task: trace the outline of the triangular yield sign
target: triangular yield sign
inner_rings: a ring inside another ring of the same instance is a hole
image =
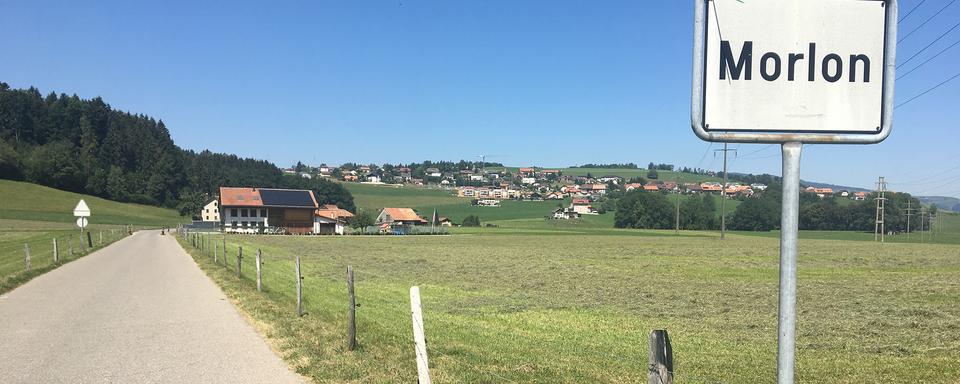
[[[77,205],[74,210],[74,216],[81,217],[85,217],[90,216],[90,212],[91,213],[89,208],[83,199],[81,199]]]

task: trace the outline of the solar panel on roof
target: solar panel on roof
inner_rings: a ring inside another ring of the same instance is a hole
[[[304,207],[314,207],[314,203],[309,191],[303,190],[277,190],[259,189],[261,200],[264,205],[271,206]]]

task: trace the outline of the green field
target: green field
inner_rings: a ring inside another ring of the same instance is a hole
[[[173,226],[184,220],[173,210],[140,205],[119,203],[91,196],[72,193],[28,183],[0,180],[0,270],[0,293],[5,292],[37,276],[122,238],[127,225],[154,227],[164,225]],[[92,214],[88,231],[92,236],[94,248],[86,249],[81,247],[79,230],[76,226],[72,210],[81,198],[87,202]],[[60,260],[57,264],[53,260],[53,238],[58,239]],[[31,270],[26,270],[24,244],[29,246],[31,257]]]
[[[0,219],[7,219],[65,223],[73,223],[76,219],[72,214],[74,207],[83,198],[91,210],[92,215],[90,219],[91,224],[104,224],[150,226],[173,225],[180,222],[189,221],[189,218],[182,218],[175,210],[136,204],[120,203],[96,197],[58,190],[51,188],[29,183],[4,180],[0,180]]]
[[[434,382],[645,382],[648,334],[653,329],[668,329],[673,343],[677,383],[736,383],[773,382],[776,370],[778,239],[732,234],[721,243],[715,233],[623,230],[538,222],[513,221],[516,227],[456,229],[453,236],[314,237],[228,236],[229,267],[214,265],[209,255],[193,252],[198,263],[256,323],[297,371],[319,382],[411,382],[416,378],[411,333],[408,290],[414,284],[421,288],[432,375]],[[956,383],[960,378],[960,248],[954,245],[906,244],[813,239],[800,243],[797,380],[806,383]],[[355,266],[357,279],[359,351],[346,352],[346,289],[343,275],[347,265]],[[303,257],[305,317],[294,316],[293,256]],[[255,292],[253,253],[258,248],[264,252],[264,294]],[[234,275],[238,244],[244,247],[243,279]]]

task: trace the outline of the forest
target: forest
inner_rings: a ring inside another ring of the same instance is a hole
[[[50,93],[43,97],[37,88],[11,89],[8,84],[0,82],[0,178],[26,181],[63,190],[94,195],[118,201],[146,204],[178,209],[183,214],[196,214],[203,205],[217,194],[220,186],[248,186],[313,189],[322,204],[337,204],[344,209],[355,211],[352,195],[339,184],[323,180],[309,180],[285,174],[275,165],[266,161],[207,151],[198,152],[182,149],[174,143],[164,122],[148,116],[116,110],[99,97],[85,100],[73,95]]]

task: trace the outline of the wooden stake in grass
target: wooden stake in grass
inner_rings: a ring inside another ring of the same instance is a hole
[[[346,280],[347,278],[348,301],[348,350],[352,351],[357,347],[356,332],[356,319],[355,314],[356,304],[354,284],[354,272],[352,266],[347,266],[347,273]]]
[[[87,231],[87,241],[88,249],[92,249],[93,247],[92,235],[91,232]]]
[[[262,293],[262,271],[261,267],[262,263],[262,253],[260,249],[258,249],[256,255],[256,261],[255,259],[256,264],[257,282],[257,290]]]
[[[98,233],[99,233],[99,245],[103,245],[103,233],[101,229]]]
[[[56,264],[59,260],[59,256],[58,243],[56,238],[54,238],[53,241],[53,260]]]
[[[667,331],[665,330],[653,330],[649,337],[649,365],[648,384],[672,384],[674,379],[672,348]]]
[[[31,267],[31,258],[30,254],[29,245],[25,243],[24,247],[25,257],[25,268],[28,272],[29,271]]]
[[[302,316],[302,278],[300,264],[300,256],[297,256],[295,264],[296,282],[296,309],[298,317]]]
[[[241,263],[242,257],[242,246],[241,246],[239,247],[238,248],[238,255],[236,260],[237,262],[236,270],[237,278],[241,278],[241,269],[242,261]]]
[[[426,343],[421,306],[420,295],[418,286],[413,286],[410,290],[410,294],[412,317],[412,323],[414,336],[418,381],[419,384],[430,384],[429,370]]]

